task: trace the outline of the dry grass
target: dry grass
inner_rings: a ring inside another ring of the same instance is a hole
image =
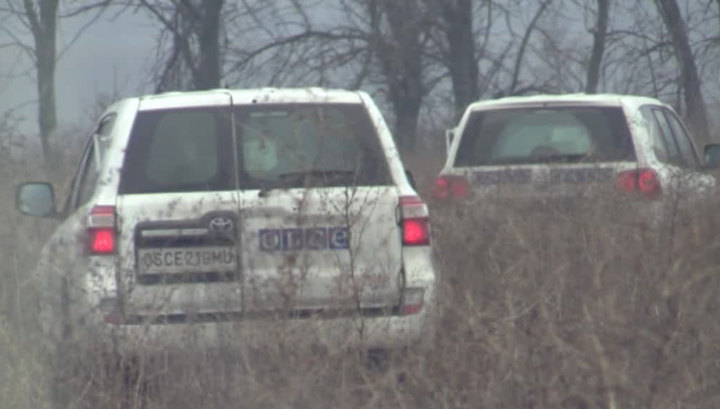
[[[443,272],[441,285],[443,320],[436,347],[428,353],[411,352],[389,360],[385,369],[368,367],[362,354],[336,354],[298,349],[269,338],[267,349],[246,351],[232,358],[215,352],[202,357],[180,357],[135,365],[137,381],[123,389],[123,379],[113,371],[108,379],[95,378],[95,383],[77,382],[77,403],[100,407],[134,407],[146,396],[145,408],[202,408],[225,407],[252,408],[479,408],[711,408],[720,406],[720,329],[717,318],[720,306],[719,241],[720,216],[716,202],[694,210],[693,217],[678,217],[663,241],[651,232],[610,221],[621,221],[622,210],[602,203],[570,216],[537,206],[532,213],[507,211],[498,218],[487,218],[479,205],[459,210],[433,204],[435,241]],[[15,217],[11,196],[13,182],[34,175],[4,168],[0,220],[2,238],[0,279],[0,408],[39,408],[47,404],[41,381],[43,369],[35,346],[32,294],[22,285],[42,239],[48,232],[52,223]],[[419,160],[416,174],[424,192],[435,170],[422,169],[428,161]],[[108,363],[86,354],[80,362],[97,368]]]

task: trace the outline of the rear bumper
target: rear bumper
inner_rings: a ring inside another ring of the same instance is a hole
[[[392,349],[415,345],[421,342],[434,331],[434,324],[427,304],[422,312],[407,316],[359,317],[349,317],[329,319],[295,319],[247,320],[216,322],[168,324],[122,325],[102,324],[98,329],[100,333],[91,337],[95,341],[105,341],[123,354],[192,353],[201,353],[213,350],[230,350],[242,347],[258,348],[272,344],[283,344],[295,347],[311,347],[318,346],[328,350],[337,350],[349,348]]]
[[[142,322],[133,320],[131,316],[118,315],[118,300],[112,296],[117,293],[114,280],[98,281],[92,277],[113,277],[111,266],[102,264],[80,279],[74,298],[72,323],[71,342],[104,349],[110,348],[125,354],[147,354],[176,352],[182,354],[202,353],[213,350],[224,350],[250,346],[261,347],[274,343],[283,343],[289,346],[319,346],[330,351],[348,348],[392,349],[418,345],[423,348],[430,345],[434,336],[437,318],[436,291],[436,278],[432,254],[428,246],[406,248],[403,253],[406,289],[423,289],[422,308],[412,315],[383,315],[391,311],[365,311],[363,316],[351,310],[345,315],[277,317],[270,313],[245,311],[234,313],[213,313],[203,317],[197,314],[184,320],[175,320],[167,316],[148,324],[146,314]],[[48,327],[58,327],[52,322],[58,322],[60,308],[49,308],[47,316]],[[215,321],[209,316],[220,316]]]
[[[519,218],[523,220],[530,220],[534,217],[544,220],[551,218],[558,220],[606,221],[629,225],[641,224],[652,227],[659,227],[667,217],[668,209],[668,203],[661,201],[650,201],[631,198],[605,197],[597,196],[571,198],[565,197],[520,197],[516,198],[488,196],[480,196],[462,201],[437,202],[433,210],[443,217],[452,221],[456,220],[466,223],[471,219],[477,221],[485,221],[504,222],[510,219]]]

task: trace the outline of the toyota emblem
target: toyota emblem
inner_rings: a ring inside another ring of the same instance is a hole
[[[227,217],[216,217],[211,219],[209,223],[209,229],[213,232],[217,234],[227,234],[232,232],[233,226],[233,222],[231,218]]]

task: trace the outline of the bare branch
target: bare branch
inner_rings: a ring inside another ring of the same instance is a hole
[[[511,83],[509,89],[510,95],[515,94],[515,89],[518,84],[519,73],[520,71],[526,48],[528,44],[531,34],[540,18],[547,7],[553,0],[544,0],[541,4],[526,29],[519,47],[514,66]]]

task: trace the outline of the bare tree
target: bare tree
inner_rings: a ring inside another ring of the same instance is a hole
[[[167,1],[139,0],[138,5],[161,23],[163,28],[158,47],[158,52],[160,59],[155,83],[156,91],[187,88],[196,89],[205,89],[220,88],[222,76],[222,65],[221,34],[222,30],[224,0],[203,1],[195,0],[177,0]],[[165,42],[169,36],[171,46],[165,50]],[[185,82],[189,76],[189,83]]]
[[[593,38],[593,44],[587,71],[587,77],[585,93],[596,93],[597,91],[602,63],[608,31],[608,23],[610,11],[610,0],[597,0],[597,4],[598,8],[597,12],[596,25],[591,31]]]
[[[400,147],[410,150],[414,148],[418,122],[423,100],[429,90],[426,83],[425,72],[426,63],[423,57],[423,51],[429,39],[427,13],[413,0],[383,0],[379,1],[369,1],[366,9],[371,22],[370,45],[380,64],[381,71],[386,82],[388,96],[395,115],[395,132]],[[383,20],[387,21],[384,28]]]
[[[462,114],[466,106],[480,97],[476,38],[474,30],[474,20],[476,15],[473,9],[473,0],[432,0],[433,5],[438,8],[441,17],[438,24],[445,41],[440,41],[440,57],[448,67],[452,84],[456,119]],[[489,12],[490,6],[489,1],[483,1]],[[488,38],[486,30],[484,38]],[[487,27],[491,26],[488,21]]]
[[[82,34],[89,27],[98,20],[106,8],[112,4],[112,0],[99,0],[66,6],[61,14],[61,0],[22,0],[22,2],[7,1],[5,6],[0,6],[0,14],[3,24],[0,28],[0,32],[9,38],[11,41],[2,45],[19,49],[18,64],[22,66],[21,55],[28,57],[32,62],[36,79],[38,102],[38,125],[43,156],[46,170],[52,170],[56,159],[52,149],[52,135],[57,126],[56,97],[55,79],[57,62]],[[86,16],[90,11],[94,12],[58,51],[58,24],[61,19]],[[32,44],[23,37],[27,32],[32,38]]]
[[[431,71],[431,66],[438,65],[427,55],[432,41],[430,33],[435,17],[427,3],[410,0],[342,0],[337,8],[324,10],[325,18],[320,20],[315,14],[317,5],[310,5],[306,2],[290,0],[296,20],[279,22],[277,26],[294,28],[284,33],[265,33],[266,40],[254,50],[244,53],[231,70],[244,69],[253,61],[263,61],[265,70],[270,66],[285,72],[292,66],[296,73],[293,83],[308,82],[327,86],[337,82],[344,88],[354,89],[364,86],[373,91],[377,90],[385,95],[394,115],[396,140],[401,148],[408,150],[414,149],[418,123],[424,99],[439,81],[444,77],[444,73]]]
[[[511,95],[522,94],[527,90],[535,88],[531,84],[525,89],[520,89],[520,73],[522,69],[525,55],[531,39],[533,32],[536,28],[541,17],[553,0],[544,0],[538,5],[537,9],[528,25],[525,27],[523,36],[522,36],[511,72],[511,81],[507,89],[506,94]]]
[[[656,5],[671,38],[672,46],[677,62],[680,67],[680,77],[686,109],[686,116],[695,136],[703,143],[707,141],[709,137],[706,109],[701,89],[701,79],[697,67],[685,24],[676,0],[655,0]]]
[[[24,0],[23,3],[26,22],[30,29],[34,40],[34,46],[33,53],[36,70],[38,101],[38,122],[40,131],[42,151],[46,161],[51,158],[50,137],[57,125],[55,85],[57,24],[59,0],[40,0],[37,4],[30,0]]]

